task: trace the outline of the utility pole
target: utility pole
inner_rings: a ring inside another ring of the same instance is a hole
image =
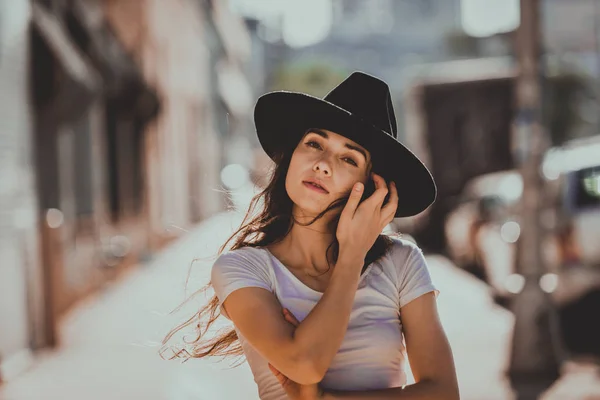
[[[541,222],[541,214],[544,197],[544,184],[540,171],[544,153],[548,146],[547,134],[542,124],[541,112],[543,75],[539,0],[521,0],[520,5],[521,24],[517,31],[515,46],[518,74],[515,90],[516,116],[513,126],[513,145],[514,157],[523,178],[523,191],[520,214],[521,233],[517,244],[516,271],[526,279],[522,291],[514,296],[511,305],[515,320],[508,376],[519,400],[537,399],[538,395],[556,380],[559,374],[559,360],[554,326],[555,322],[554,312],[550,297],[540,287],[540,278],[547,272],[542,255],[542,246],[543,230]]]
[[[598,108],[598,106],[600,96],[600,20],[600,1],[596,0],[593,4],[594,30],[594,46],[596,61],[596,77],[595,75],[596,83],[596,103]],[[600,117],[597,117],[596,123],[594,127],[595,131],[594,134],[600,131]]]

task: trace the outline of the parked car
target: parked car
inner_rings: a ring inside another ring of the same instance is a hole
[[[448,254],[459,267],[469,270],[490,284],[495,296],[504,297],[515,290],[509,283],[518,281],[514,276],[515,245],[520,233],[518,206],[523,192],[523,184],[520,172],[513,170],[508,170],[476,177],[466,185],[457,207],[449,215],[445,223]],[[573,142],[561,148],[550,150],[544,160],[544,173],[550,198],[545,201],[544,221],[547,234],[543,241],[543,254],[550,273],[564,273],[566,266],[580,265],[600,271],[600,194],[598,190],[600,179],[600,138],[583,142]],[[559,302],[573,298],[562,293]],[[589,281],[596,284],[595,278]]]
[[[561,168],[553,174],[558,175],[560,203],[564,223],[560,225],[556,236],[562,263],[559,272],[557,290],[553,292],[553,296],[558,305],[561,334],[566,347],[571,353],[594,357],[600,364],[600,325],[591,322],[600,311],[600,138],[596,138],[572,143],[548,158],[547,166],[557,165]]]
[[[503,239],[502,232],[510,228],[523,188],[521,177],[519,173],[511,170],[482,175],[471,180],[465,187],[456,208],[448,215],[445,225],[445,232],[448,252],[452,260],[460,267],[466,269],[490,284],[495,290],[503,291],[505,277],[512,273],[513,241]]]
[[[581,348],[600,357],[600,328],[594,328],[586,321],[600,309],[600,136],[592,138],[575,141],[549,151],[544,160],[542,172],[546,183],[547,194],[544,198],[543,218],[545,235],[542,239],[542,252],[548,273],[540,281],[541,288],[550,293],[560,311],[563,334],[571,349]],[[506,304],[511,295],[521,290],[525,279],[515,270],[516,245],[520,232],[518,205],[523,191],[523,182],[519,172],[512,170],[478,176],[465,186],[458,206],[449,215],[445,223],[445,231],[448,247],[448,254],[459,267],[469,270],[489,284],[493,296],[499,304]]]

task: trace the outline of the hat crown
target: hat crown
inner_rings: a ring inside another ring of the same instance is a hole
[[[324,100],[329,102],[351,113],[355,116],[397,138],[397,128],[395,114],[393,108],[389,87],[385,82],[377,78],[361,72],[355,72],[346,79],[325,96]]]

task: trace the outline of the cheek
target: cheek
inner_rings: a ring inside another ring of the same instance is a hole
[[[366,176],[364,172],[360,172],[349,170],[343,171],[343,170],[338,173],[337,179],[338,177],[338,186],[340,189],[340,193],[346,194],[349,193],[355,183],[358,182],[366,183]]]
[[[285,180],[285,186],[289,196],[293,198],[295,188],[295,184],[300,178],[301,172],[300,167],[302,164],[300,158],[302,157],[297,157],[295,153],[291,160]]]
[[[299,168],[301,164],[299,159],[300,158],[294,155],[291,160],[290,163],[287,173],[286,178],[286,186],[288,185],[289,181],[290,181],[295,177],[299,175]]]

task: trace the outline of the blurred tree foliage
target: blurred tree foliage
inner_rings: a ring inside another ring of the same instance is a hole
[[[504,32],[499,33],[486,37],[477,37],[471,36],[461,30],[451,30],[444,37],[444,47],[448,55],[454,58],[500,57],[513,55],[512,43],[514,39],[514,31]]]
[[[271,90],[282,90],[307,93],[307,94],[318,97],[323,97],[334,87],[343,81],[347,75],[347,71],[319,61],[311,61],[295,64],[290,64],[280,67],[276,74],[272,85]]]
[[[480,51],[479,46],[479,40],[461,30],[454,30],[446,34],[444,38],[444,45],[447,51],[451,56],[462,57],[472,57],[479,56]]]

